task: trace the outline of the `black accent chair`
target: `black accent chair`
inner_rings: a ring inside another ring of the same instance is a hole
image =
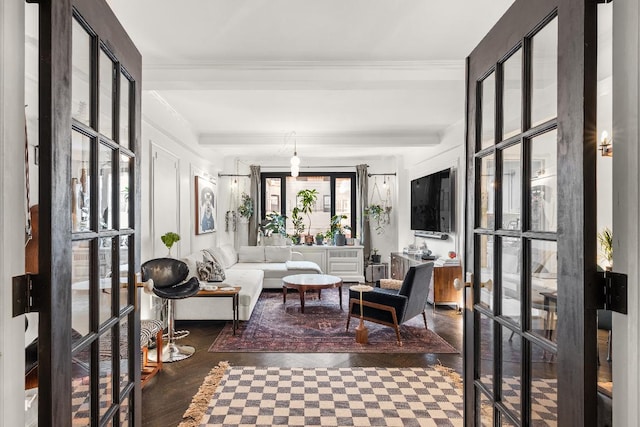
[[[173,300],[191,297],[199,291],[199,282],[196,277],[186,280],[189,273],[188,265],[182,261],[171,258],[160,258],[147,261],[141,265],[142,280],[147,283],[150,278],[153,282],[153,292],[159,297],[167,300],[168,310],[168,339],[163,349],[156,349],[156,358],[157,361],[160,357],[157,353],[159,350],[161,353],[161,360],[168,363],[183,360],[191,356],[195,352],[195,348],[190,346],[178,345],[175,342],[174,307]],[[150,358],[153,359],[153,355],[150,351]]]
[[[384,289],[375,287],[370,291],[362,293],[363,319],[369,321],[392,327],[395,329],[399,346],[403,346],[399,329],[400,325],[418,315],[422,314],[426,328],[428,328],[425,310],[433,272],[433,263],[426,263],[417,266],[411,267],[407,273],[399,290]],[[361,314],[360,299],[360,292],[350,290],[350,296],[349,315],[347,321],[347,330],[348,332],[351,317],[360,318]]]

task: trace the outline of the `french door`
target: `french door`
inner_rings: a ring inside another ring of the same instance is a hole
[[[135,273],[139,265],[139,208],[141,56],[104,0],[46,0],[39,2],[39,55],[40,187],[39,298],[39,425],[64,426],[76,425],[115,426],[140,424],[140,374],[139,313],[136,304]]]
[[[596,1],[581,0],[517,0],[467,59],[467,161],[466,270],[473,273],[472,286],[466,291],[465,316],[465,419],[467,425],[508,426],[550,425],[587,426],[596,424],[597,351],[595,298],[596,256],[595,189],[596,127]]]

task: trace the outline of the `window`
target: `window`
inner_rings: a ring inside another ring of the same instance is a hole
[[[264,208],[260,215],[263,220],[266,213],[274,211],[281,213],[287,217],[286,225],[288,234],[293,234],[293,226],[291,220],[292,209],[299,204],[296,195],[300,190],[309,189],[315,189],[318,193],[317,200],[310,217],[303,215],[306,234],[310,221],[311,227],[310,234],[314,235],[320,232],[325,232],[329,230],[331,216],[345,214],[348,218],[342,223],[351,226],[351,230],[345,230],[346,237],[355,237],[356,202],[355,197],[356,191],[355,187],[356,181],[355,173],[301,173],[297,178],[291,177],[289,173],[261,173],[262,192],[261,197]]]

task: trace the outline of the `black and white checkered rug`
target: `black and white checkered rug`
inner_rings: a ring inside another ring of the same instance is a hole
[[[462,392],[449,375],[434,368],[293,368],[231,367],[226,372],[202,420],[202,426],[271,426],[275,425],[304,426],[463,426],[463,405]]]

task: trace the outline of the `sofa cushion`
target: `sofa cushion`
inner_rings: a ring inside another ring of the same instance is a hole
[[[287,261],[285,264],[287,269],[292,272],[289,274],[301,274],[303,273],[296,270],[310,270],[319,274],[322,274],[322,270],[317,263],[310,261]]]
[[[199,280],[209,282],[221,282],[225,280],[225,272],[221,263],[207,250],[202,250],[202,261],[196,261],[196,266]]]
[[[215,250],[218,252],[213,252],[217,259],[221,261],[225,269],[229,268],[238,262],[238,255],[232,245],[228,244],[224,244]]]
[[[238,262],[245,263],[258,263],[265,262],[265,252],[264,247],[260,246],[241,246],[238,252]]]
[[[265,246],[264,249],[265,261],[269,263],[283,263],[292,259],[292,252],[290,247],[276,246]]]

